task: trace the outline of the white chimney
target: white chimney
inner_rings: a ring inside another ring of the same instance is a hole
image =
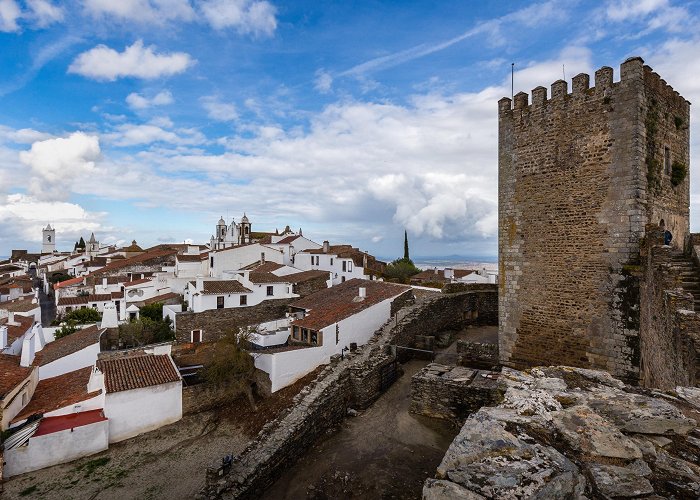
[[[357,295],[361,298],[365,298],[366,296],[366,287],[359,287],[359,295]]]
[[[329,241],[327,240],[326,239],[323,243],[323,253],[328,253],[329,251]]]
[[[446,268],[445,270],[444,268],[444,277],[448,279],[453,279],[454,277],[454,270],[450,268]]]
[[[196,287],[198,291],[201,291],[203,287],[203,277],[200,275],[199,274],[196,278]]]
[[[108,281],[107,277],[103,277],[102,280],[102,284],[104,288],[105,286],[105,289],[108,285]]]
[[[3,325],[4,326],[0,326],[0,350],[5,348],[6,346],[7,348],[8,335],[8,331],[7,327]]]
[[[115,303],[109,303],[105,304],[102,318],[100,326],[102,328],[118,328],[118,318]]]
[[[104,377],[102,372],[95,366],[90,376],[87,388],[88,392],[94,392],[100,390],[104,391]]]

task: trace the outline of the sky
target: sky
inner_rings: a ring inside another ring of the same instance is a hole
[[[69,250],[81,235],[87,240],[92,231],[104,245],[137,242],[144,247],[164,242],[208,242],[220,215],[230,222],[247,214],[256,232],[290,227],[319,242],[350,243],[383,258],[402,257],[404,228],[408,231],[412,256],[462,256],[469,259],[495,260],[497,253],[497,99],[511,94],[511,62],[516,93],[610,65],[619,79],[619,64],[631,56],[640,56],[691,103],[700,103],[700,7],[697,1],[646,0],[574,1],[429,1],[127,0],[0,0],[0,256],[16,248],[39,251],[42,226],[55,226],[59,250]],[[700,231],[700,178],[691,171],[691,230]],[[691,119],[691,166],[699,163],[700,137]]]

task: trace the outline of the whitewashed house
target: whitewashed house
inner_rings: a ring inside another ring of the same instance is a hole
[[[354,279],[325,290],[319,291],[291,304],[292,315],[296,317],[285,327],[282,321],[270,327],[267,332],[254,336],[252,342],[262,348],[252,352],[257,367],[270,375],[271,391],[274,392],[293,383],[322,364],[329,364],[331,356],[347,350],[351,344],[362,345],[368,341],[374,332],[390,319],[392,302],[404,294],[412,293],[409,287],[392,283]],[[268,338],[273,338],[281,344],[276,346]]]
[[[332,285],[336,285],[354,278],[372,280],[381,274],[385,264],[377,260],[369,254],[349,245],[331,245],[325,240],[321,248],[306,250],[296,253],[293,266],[301,270],[322,270],[330,272],[332,276]]]
[[[182,380],[172,358],[166,354],[151,355],[147,354],[136,356],[118,356],[98,360],[96,377],[103,377],[106,390],[104,412],[109,421],[109,443],[117,442],[180,420],[182,416]]]

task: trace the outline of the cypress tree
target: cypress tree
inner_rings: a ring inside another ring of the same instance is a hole
[[[408,262],[409,260],[410,262],[409,251],[408,240],[407,236],[407,232],[405,229],[404,253],[404,255],[403,259]]]

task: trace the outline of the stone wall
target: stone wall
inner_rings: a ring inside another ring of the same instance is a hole
[[[477,342],[472,342],[461,340],[457,340],[456,348],[458,355],[458,359],[457,364],[461,366],[491,370],[496,369],[500,364],[498,344],[494,344]]]
[[[182,391],[182,406],[183,414],[187,415],[209,410],[227,403],[231,401],[236,397],[237,393],[219,388],[217,388],[207,383],[202,383],[192,386],[183,386]]]
[[[257,305],[248,307],[225,309],[216,309],[196,313],[188,311],[176,314],[176,338],[178,342],[187,343],[191,342],[191,331],[197,329],[203,329],[203,340],[207,342],[216,341],[234,328],[258,324],[263,322],[270,321],[284,317],[290,303],[298,299],[278,299],[274,300],[267,300]]]
[[[658,226],[649,226],[643,255],[645,259],[645,271],[641,289],[641,317],[640,321],[641,359],[641,381],[644,386],[668,390],[680,386],[698,385],[698,378],[700,345],[700,315],[695,312],[695,302],[692,294],[684,289],[684,285],[696,288],[700,292],[700,274],[690,258],[686,257],[669,247],[661,245],[663,233]]]
[[[431,363],[411,378],[411,399],[410,412],[440,419],[448,420],[459,426],[463,424],[467,416],[478,410],[483,406],[494,406],[502,400],[505,389],[503,383],[498,381],[500,373],[480,370],[474,370],[459,366],[455,367]]]
[[[664,169],[665,156],[688,166],[689,104],[645,65],[640,58],[630,58],[620,66],[621,81],[613,83],[613,68],[605,67],[595,72],[595,86],[590,89],[589,76],[582,73],[573,78],[573,92],[569,94],[565,80],[553,83],[549,99],[544,86],[532,90],[532,104],[525,93],[516,94],[513,104],[509,98],[499,100],[499,346],[502,363],[515,367],[525,367],[540,364],[562,364],[603,369],[632,382],[639,378],[639,273],[629,271],[639,264],[640,245],[646,222],[663,218],[674,233],[674,245],[681,245],[688,230],[689,181],[687,176],[674,187],[671,174]]]

